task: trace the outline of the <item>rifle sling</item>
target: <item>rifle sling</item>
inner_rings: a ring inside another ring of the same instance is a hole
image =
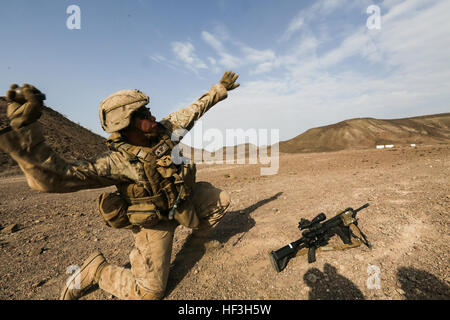
[[[363,243],[359,240],[355,240],[350,244],[344,244],[333,246],[322,246],[318,248],[316,248],[316,253],[320,252],[321,251],[341,251],[357,247],[358,247]],[[309,248],[304,247],[306,248],[303,248],[298,251],[297,252],[295,256],[298,256],[307,255]]]

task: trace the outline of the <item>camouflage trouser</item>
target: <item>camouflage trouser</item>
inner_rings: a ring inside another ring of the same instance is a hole
[[[163,221],[154,227],[150,228],[142,228],[138,231],[134,232],[135,242],[135,247],[130,254],[130,259],[131,269],[112,265],[109,265],[104,268],[100,276],[99,287],[108,292],[121,299],[161,299],[164,295],[169,273],[170,263],[174,233],[178,224],[173,220],[171,221]],[[224,215],[230,203],[230,198],[227,192],[214,187],[210,183],[204,182],[200,182],[195,185],[194,190],[193,201],[197,214],[201,221],[201,231],[214,228]]]

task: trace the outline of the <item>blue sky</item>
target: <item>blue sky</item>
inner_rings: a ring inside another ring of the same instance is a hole
[[[347,0],[283,1],[220,0],[216,1],[54,1],[16,1],[2,1],[0,16],[0,87],[5,93],[11,83],[31,82],[47,94],[47,105],[95,132],[106,136],[99,125],[98,108],[100,101],[113,92],[123,89],[140,89],[150,96],[152,112],[158,119],[193,102],[219,80],[224,71],[231,69],[239,74],[241,87],[229,93],[229,98],[217,105],[205,115],[201,123],[201,129],[217,128],[223,132],[227,129],[280,129],[280,140],[290,139],[310,128],[358,117],[395,118],[449,112],[450,90],[450,20],[450,1],[418,0],[351,1]],[[78,5],[81,10],[81,30],[69,30],[66,26],[68,5]],[[370,5],[378,5],[381,11],[381,28],[369,30],[365,24],[370,15],[366,11]]]

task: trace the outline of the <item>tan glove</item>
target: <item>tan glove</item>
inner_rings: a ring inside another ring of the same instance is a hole
[[[7,92],[6,97],[8,105],[7,108],[7,116],[10,121],[10,126],[15,129],[31,124],[39,119],[42,113],[43,99],[42,101],[43,94],[33,86],[28,84],[23,84],[20,96],[17,92],[18,86],[17,84],[12,84],[9,91]]]
[[[237,80],[238,76],[239,75],[231,71],[226,71],[228,72],[225,72],[221,80],[220,79],[220,84],[221,84],[229,91],[239,87],[240,84],[234,82]]]

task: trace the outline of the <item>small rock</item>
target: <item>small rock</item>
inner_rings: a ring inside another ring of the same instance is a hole
[[[272,210],[273,212],[277,212],[280,210],[277,208],[273,208]]]
[[[43,280],[42,280],[32,285],[33,288],[36,288],[41,286],[47,282],[47,280],[45,279]]]
[[[37,256],[43,253],[45,249],[41,247],[42,248],[37,248],[33,250],[30,251],[29,256]]]
[[[397,288],[396,291],[401,295],[405,295],[405,291],[400,288]]]
[[[356,255],[354,256],[356,260],[357,259],[359,261],[363,261],[364,259],[364,257],[360,255]]]
[[[313,274],[309,274],[305,276],[305,279],[310,282],[314,284],[315,283],[317,282],[317,277]]]
[[[18,231],[18,225],[16,224],[11,224],[5,227],[0,231],[3,233],[13,233],[17,231]]]

